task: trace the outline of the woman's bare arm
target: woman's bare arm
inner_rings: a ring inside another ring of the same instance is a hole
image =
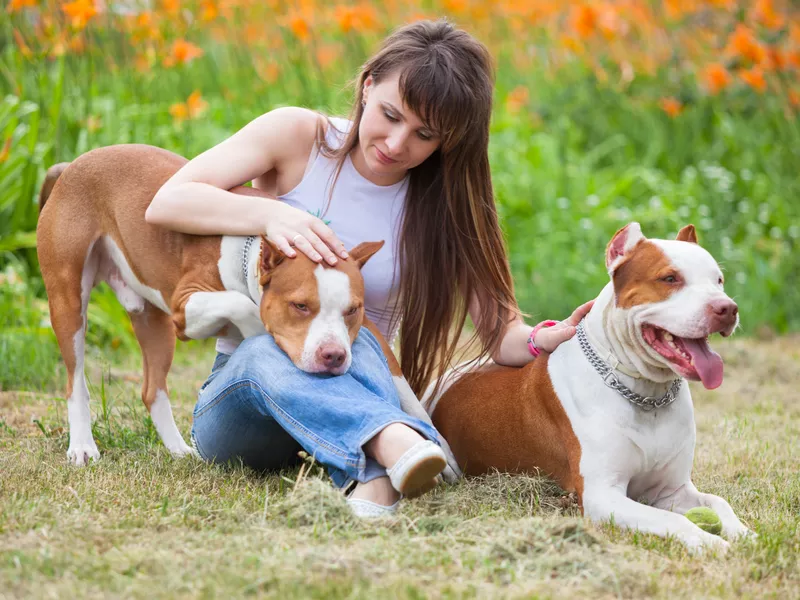
[[[237,187],[272,171],[280,175],[296,175],[298,184],[314,143],[320,116],[306,109],[287,107],[274,110],[255,119],[232,136],[191,160],[168,180],[156,194],[145,214],[146,222],[186,233],[201,235],[256,235],[264,233],[289,256],[295,256],[294,245],[313,260],[325,259],[332,265],[337,261],[334,252],[343,257],[347,256],[342,243],[320,219],[284,203],[267,200],[268,194],[261,190]]]

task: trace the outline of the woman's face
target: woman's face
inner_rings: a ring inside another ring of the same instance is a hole
[[[359,172],[369,180],[379,185],[390,185],[401,180],[408,170],[424,162],[440,145],[440,139],[436,132],[425,126],[421,118],[404,104],[399,88],[399,73],[387,77],[376,84],[369,75],[364,84],[363,97],[366,102],[359,130],[359,147],[353,157],[354,164]]]

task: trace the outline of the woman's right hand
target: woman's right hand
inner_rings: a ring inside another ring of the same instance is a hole
[[[324,259],[328,264],[333,265],[337,264],[337,255],[344,259],[348,257],[345,247],[330,227],[325,224],[322,220],[309,213],[279,201],[269,201],[269,206],[266,222],[265,232],[268,239],[272,242],[287,256],[291,258],[296,256],[296,249],[304,253],[310,259],[315,262],[319,262]]]

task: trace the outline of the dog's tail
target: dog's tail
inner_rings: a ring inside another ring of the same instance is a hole
[[[39,212],[41,212],[45,205],[58,179],[65,169],[70,165],[69,161],[52,165],[47,171],[39,196]]]

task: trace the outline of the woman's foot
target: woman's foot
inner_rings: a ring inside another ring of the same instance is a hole
[[[437,444],[427,440],[423,440],[410,448],[399,458],[393,466],[386,470],[393,487],[405,496],[411,498],[420,496],[434,488],[437,484],[437,477],[447,465],[445,454]]]
[[[365,452],[386,468],[393,488],[405,496],[411,498],[424,494],[437,485],[436,477],[447,465],[445,454],[437,444],[424,439],[418,432],[403,424],[395,423],[386,427],[364,446]]]
[[[353,491],[347,499],[348,504],[355,515],[361,518],[379,518],[393,515],[397,510],[401,496],[393,487],[388,477],[381,477],[366,483],[358,483]]]

